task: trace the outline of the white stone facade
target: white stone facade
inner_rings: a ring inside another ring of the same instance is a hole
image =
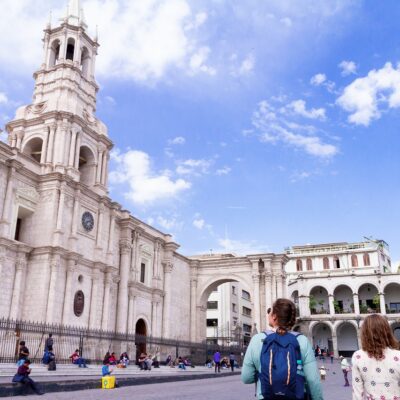
[[[35,85],[32,104],[20,107],[14,119],[7,124],[8,144],[0,143],[0,317],[124,332],[136,332],[140,324],[140,333],[173,339],[199,341],[205,339],[206,303],[212,289],[223,282],[240,281],[251,295],[256,325],[262,326],[266,307],[285,292],[286,284],[283,268],[287,259],[285,255],[265,254],[256,256],[209,259],[202,257],[185,257],[177,252],[178,246],[171,237],[137,219],[108,196],[108,160],[113,144],[108,135],[106,126],[95,116],[98,87],[95,78],[95,62],[99,43],[87,34],[78,0],[71,0],[65,17],[58,27],[46,26],[44,38],[44,54],[40,68],[34,73]]]
[[[397,322],[400,316],[400,274],[391,272],[391,263],[387,245],[384,241],[377,241],[369,240],[364,242],[354,243],[336,243],[316,245],[296,246],[285,251],[289,259],[286,265],[286,271],[288,275],[288,295],[298,305],[301,330],[308,335],[315,345],[326,348],[335,353],[348,355],[360,347],[359,329],[365,316],[372,312],[379,312],[386,314],[396,334],[399,334]]]

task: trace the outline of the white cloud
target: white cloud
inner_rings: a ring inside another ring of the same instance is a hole
[[[172,139],[168,140],[168,144],[171,145],[181,145],[185,143],[186,141],[184,137],[180,136],[179,136],[177,137],[176,137]]]
[[[310,83],[315,86],[318,86],[325,82],[327,78],[325,74],[321,73],[319,73],[315,75],[310,79]]]
[[[275,144],[282,143],[294,148],[301,150],[309,154],[320,158],[329,159],[338,153],[338,148],[331,144],[326,143],[317,135],[318,129],[311,125],[302,125],[294,123],[287,119],[289,117],[286,112],[287,107],[283,107],[277,108],[264,99],[259,103],[258,108],[253,114],[252,123],[255,128],[260,141],[266,143]]]
[[[394,69],[391,63],[386,63],[380,70],[372,70],[364,77],[356,79],[344,89],[343,93],[337,100],[337,104],[350,114],[348,118],[348,122],[358,125],[368,126],[372,120],[380,118],[385,104],[389,108],[400,108],[400,66]]]
[[[7,136],[8,138],[7,132],[3,131],[0,127],[0,141],[7,143]]]
[[[200,230],[202,230],[204,228],[205,224],[205,220],[201,218],[193,220],[193,226]]]
[[[351,61],[345,61],[345,60],[338,64],[338,66],[342,69],[341,75],[343,76],[347,76],[352,74],[356,74],[357,70],[357,66],[355,62]]]
[[[169,171],[164,171],[158,174],[151,169],[151,161],[149,155],[145,152],[134,150],[129,150],[123,154],[115,150],[112,154],[112,158],[116,165],[116,169],[110,172],[110,183],[115,185],[122,184],[127,184],[127,189],[124,194],[127,199],[139,205],[150,205],[159,201],[175,198],[183,192],[189,189],[192,185],[189,181],[182,179],[173,180],[170,175]]]
[[[255,61],[254,55],[250,54],[242,61],[242,62],[239,69],[239,74],[242,75],[247,74],[253,70],[254,69]]]
[[[231,172],[231,168],[227,166],[224,167],[216,170],[216,175],[222,176],[220,175],[226,175],[230,173]]]
[[[292,20],[290,18],[286,17],[282,18],[281,17],[280,21],[282,24],[289,28],[292,26]]]
[[[177,162],[177,166],[176,171],[179,175],[193,175],[198,176],[202,174],[206,174],[209,173],[209,169],[213,162],[212,160],[202,159],[188,159],[186,160],[182,160]]]
[[[293,101],[287,106],[290,110],[291,108],[295,113],[300,115],[306,118],[313,119],[319,119],[324,120],[326,116],[325,115],[325,109],[323,108],[317,108],[319,109],[312,108],[308,110],[307,110],[305,101],[300,99],[298,100]]]
[[[197,52],[192,55],[189,62],[189,66],[191,71],[190,73],[194,75],[200,72],[202,72],[211,75],[215,75],[216,73],[216,69],[207,65],[206,64],[207,60],[210,53],[210,48],[206,46],[203,46],[197,50]]]
[[[168,231],[179,229],[181,229],[181,228],[183,224],[180,220],[179,222],[176,217],[173,217],[167,218],[160,215],[156,218],[155,222],[162,228]]]
[[[232,253],[240,255],[245,255],[265,253],[270,252],[269,246],[265,244],[261,244],[256,241],[244,241],[227,238],[219,238],[217,241],[220,248],[213,250],[217,253]]]
[[[7,93],[1,92],[0,93],[0,104],[5,105],[9,102],[9,100],[6,94]]]

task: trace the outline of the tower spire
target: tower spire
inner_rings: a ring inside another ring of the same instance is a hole
[[[65,20],[68,24],[76,26],[82,26],[85,28],[87,27],[84,16],[83,9],[81,5],[80,0],[69,0],[68,6],[67,7],[67,11],[66,15]]]

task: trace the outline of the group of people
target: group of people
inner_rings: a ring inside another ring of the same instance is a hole
[[[129,364],[130,360],[128,355],[127,352],[123,352],[120,356],[121,357],[117,358],[114,352],[111,352],[107,351],[104,357],[103,361],[103,365],[109,364],[110,365],[116,366],[119,368],[126,368]]]
[[[211,369],[214,364],[215,372],[216,373],[220,373],[221,372],[221,368],[225,369],[230,368],[233,373],[234,369],[237,364],[236,363],[236,357],[234,353],[232,351],[229,355],[229,357],[222,357],[219,351],[220,350],[216,350],[213,356],[213,360],[207,359],[206,364],[207,367]]]
[[[277,394],[285,393],[287,398],[324,400],[321,381],[325,379],[327,369],[323,367],[324,373],[319,374],[316,358],[324,354],[323,349],[313,349],[308,339],[303,335],[292,331],[296,318],[296,309],[294,303],[287,299],[277,299],[268,313],[268,322],[272,330],[254,335],[248,347],[243,363],[242,374],[242,381],[247,384],[256,383],[257,391],[257,398],[266,400],[275,398]],[[371,314],[364,319],[360,332],[362,349],[358,350],[353,354],[351,366],[344,356],[340,356],[340,364],[345,380],[345,386],[350,386],[347,373],[352,372],[352,380],[353,400],[376,399],[400,399],[400,358],[399,343],[395,338],[387,320],[384,316],[377,314]],[[290,354],[294,354],[294,362],[293,369],[290,362]],[[286,367],[286,374],[280,375],[285,377],[285,383],[279,376]],[[285,360],[288,362],[279,362]]]
[[[186,370],[186,368],[191,367],[193,366],[191,360],[187,357],[178,356],[173,360],[171,355],[168,355],[165,362],[165,365],[173,368],[177,367],[179,369]]]

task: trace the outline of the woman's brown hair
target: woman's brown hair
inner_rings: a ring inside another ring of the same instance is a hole
[[[383,353],[386,348],[398,349],[398,344],[394,336],[386,318],[378,314],[373,314],[368,316],[367,316],[363,322],[361,329],[361,339],[362,349],[368,353],[368,355],[378,360],[383,358]]]
[[[272,307],[272,314],[274,314],[277,320],[278,326],[278,330],[284,332],[289,330],[295,325],[296,319],[296,311],[295,304],[291,301],[287,299],[282,298],[278,298],[274,303]]]

